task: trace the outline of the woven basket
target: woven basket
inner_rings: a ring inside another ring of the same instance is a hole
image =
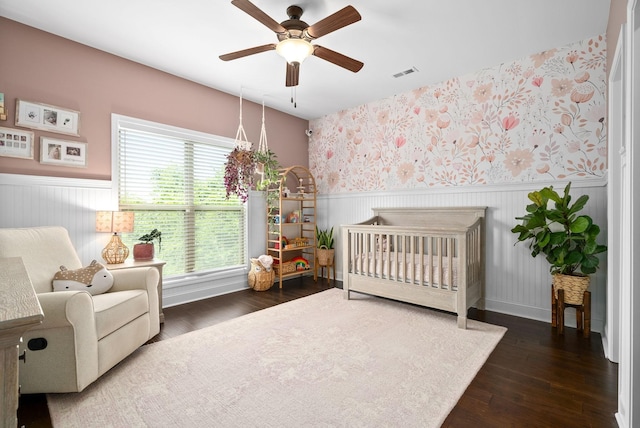
[[[552,277],[553,288],[557,299],[557,292],[560,288],[564,290],[564,299],[565,303],[580,305],[583,303],[584,292],[587,290],[590,284],[590,277],[588,276],[567,275],[561,274],[554,274]]]
[[[250,287],[256,291],[264,291],[268,290],[272,287],[275,277],[275,273],[273,269],[268,270],[270,271],[265,270],[263,266],[259,263],[258,259],[251,259],[251,268],[248,275],[248,283]]]
[[[333,261],[335,252],[335,249],[318,248],[316,251],[319,266],[329,266],[333,265]]]
[[[274,264],[273,266],[276,273],[276,274],[280,274],[279,273],[280,268],[282,268],[282,274],[284,274],[291,273],[296,271],[296,266],[295,262],[288,261],[281,264]]]

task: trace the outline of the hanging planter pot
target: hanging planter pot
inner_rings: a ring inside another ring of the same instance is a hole
[[[232,194],[238,196],[244,203],[248,199],[249,191],[253,184],[253,176],[255,169],[255,165],[253,156],[253,152],[236,147],[228,156],[225,171],[224,180],[227,200]]]

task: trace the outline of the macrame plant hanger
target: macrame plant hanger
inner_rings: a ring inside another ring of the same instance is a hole
[[[266,156],[268,153],[268,144],[266,132],[264,99],[262,105],[262,121],[260,137],[258,146],[257,153],[264,154],[266,158]],[[256,166],[258,174],[259,172],[262,180],[264,177],[264,165],[259,164]]]
[[[250,151],[251,149],[252,143],[248,141],[245,131],[243,127],[242,114],[243,109],[242,106],[243,97],[241,88],[240,99],[239,126],[236,135],[235,139],[235,143],[236,147],[240,150]]]

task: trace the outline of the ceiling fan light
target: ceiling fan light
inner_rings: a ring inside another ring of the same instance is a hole
[[[281,41],[277,44],[276,49],[277,53],[284,57],[287,62],[291,64],[296,63],[300,64],[309,56],[313,53],[313,46],[307,41],[303,39],[293,38],[289,38]]]

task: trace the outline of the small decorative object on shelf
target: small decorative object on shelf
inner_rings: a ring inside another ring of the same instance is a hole
[[[157,238],[160,250],[161,248],[161,237],[162,233],[157,229],[153,229],[150,233],[144,235],[138,238],[138,240],[143,242],[134,245],[133,250],[134,259],[140,261],[153,260],[155,256],[155,252],[154,247],[153,240]]]

